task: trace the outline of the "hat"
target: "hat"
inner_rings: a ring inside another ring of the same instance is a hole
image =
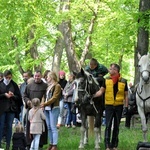
[[[61,75],[65,76],[65,72],[63,71],[59,71],[59,75]]]

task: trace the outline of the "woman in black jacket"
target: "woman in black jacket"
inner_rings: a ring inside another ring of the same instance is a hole
[[[10,146],[10,144],[12,133],[12,126],[14,118],[19,118],[19,114],[21,110],[20,108],[22,104],[23,105],[19,88],[17,84],[12,80],[12,74],[10,70],[6,70],[4,73],[4,79],[0,81],[0,115],[0,147],[2,146],[1,144],[3,133],[3,131],[5,123],[6,121],[6,146],[5,150],[9,150]]]

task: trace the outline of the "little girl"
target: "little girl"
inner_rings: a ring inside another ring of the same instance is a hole
[[[43,133],[45,129],[44,127],[44,123],[43,121],[45,120],[45,116],[42,109],[40,107],[40,99],[36,98],[35,98],[33,99],[32,100],[32,109],[30,109],[28,119],[30,122],[30,134],[32,135],[33,139],[31,143],[31,145],[30,150],[37,150],[39,149],[39,145],[40,137],[42,133],[42,131]]]
[[[12,150],[26,150],[26,140],[24,132],[24,129],[22,125],[21,124],[17,124],[19,125],[16,125],[14,135],[13,133],[12,142]]]

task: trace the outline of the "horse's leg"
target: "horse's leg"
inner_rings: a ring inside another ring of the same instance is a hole
[[[85,130],[84,139],[84,144],[88,144],[88,122],[86,118]]]
[[[99,138],[99,143],[101,143],[102,139],[102,135],[101,137],[102,133],[101,127],[100,125],[99,132],[99,136],[98,134]]]
[[[138,112],[140,116],[142,125],[142,129],[143,133],[144,142],[147,142],[147,132],[148,130],[146,122],[146,118],[144,112],[144,110],[140,107],[138,105]]]
[[[80,141],[79,149],[83,149],[84,147],[84,139],[85,131],[86,131],[84,127],[83,128],[83,124],[80,129],[81,136]]]
[[[95,128],[94,126],[95,138],[95,149],[98,150],[100,149],[100,147],[99,143],[101,134],[100,134],[101,120],[102,122],[100,113],[98,114],[96,114],[95,121],[95,126],[94,124]]]
[[[81,115],[81,119],[82,121],[80,130],[81,136],[80,142],[79,149],[83,149],[84,147],[84,141],[86,129],[86,117],[84,113],[82,111]]]
[[[99,142],[99,132],[100,134],[99,128],[95,127],[94,129],[95,135],[95,149],[98,150],[100,149]]]

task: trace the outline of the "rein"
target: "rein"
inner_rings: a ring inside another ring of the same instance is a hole
[[[97,114],[98,112],[98,111],[95,106],[93,99],[93,95],[90,101],[90,104],[93,105],[93,106],[95,110]]]

